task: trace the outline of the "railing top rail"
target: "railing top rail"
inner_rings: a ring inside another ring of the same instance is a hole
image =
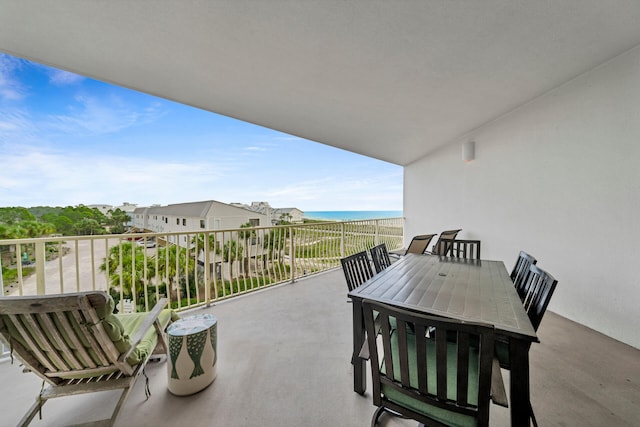
[[[127,239],[133,236],[142,238],[145,237],[154,237],[159,235],[173,236],[189,234],[235,232],[244,232],[248,230],[266,230],[288,228],[310,228],[325,225],[334,225],[354,223],[362,223],[380,221],[401,220],[405,217],[394,217],[390,218],[381,218],[345,221],[321,221],[305,223],[294,223],[283,225],[262,226],[241,228],[213,229],[183,230],[185,231],[170,231],[152,232],[154,231],[117,234],[85,235],[53,236],[11,239],[0,239],[0,245],[9,245],[42,242],[52,243],[53,242],[65,242],[77,240],[93,240],[116,239]]]

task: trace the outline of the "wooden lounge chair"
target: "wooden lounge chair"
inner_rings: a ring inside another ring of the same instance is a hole
[[[0,332],[5,340],[10,345],[12,357],[16,356],[27,369],[49,384],[41,390],[33,404],[18,425],[27,427],[48,399],[72,395],[112,390],[123,390],[110,419],[95,421],[92,425],[113,425],[138,377],[156,348],[166,355],[167,347],[163,332],[169,322],[177,317],[171,310],[163,309],[167,299],[161,299],[150,312],[113,315],[114,301],[107,293],[98,291],[56,295],[0,298]]]

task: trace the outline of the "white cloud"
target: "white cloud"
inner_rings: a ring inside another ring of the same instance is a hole
[[[7,166],[0,169],[0,200],[6,201],[11,200],[11,205],[21,204],[25,206],[45,205],[58,206],[98,203],[118,203],[124,200],[132,200],[141,205],[156,203],[173,203],[180,201],[189,201],[194,189],[209,188],[222,177],[213,164],[203,163],[179,163],[120,156],[88,155],[84,153],[62,152],[51,149],[24,145],[3,156]],[[185,196],[182,200],[174,199]],[[210,194],[207,199],[214,198]]]
[[[22,67],[22,61],[16,58],[0,53],[0,101],[15,101],[23,99],[27,93],[27,89],[19,80],[14,77],[14,73]]]
[[[78,83],[86,79],[83,76],[69,72],[61,70],[50,68],[49,79],[50,83],[55,85],[62,86],[70,85]]]
[[[29,141],[34,141],[36,130],[30,119],[29,115],[26,111],[19,109],[11,109],[7,108],[0,111],[0,144],[14,144]]]
[[[69,105],[69,114],[50,115],[44,126],[49,129],[78,136],[114,133],[130,127],[155,121],[164,114],[157,104],[143,108],[128,104],[120,98],[114,96],[105,98],[100,98],[83,95],[78,95],[75,99],[75,104]]]

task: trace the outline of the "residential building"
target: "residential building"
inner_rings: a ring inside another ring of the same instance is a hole
[[[294,223],[302,223],[304,212],[297,208],[273,208],[268,202],[262,201],[260,202],[253,202],[249,205],[238,203],[231,203],[231,205],[244,208],[261,213],[267,216],[271,225],[276,225],[283,221]]]
[[[296,208],[278,208],[274,210],[272,216],[277,221],[285,221],[293,223],[303,223],[303,218],[304,212]]]
[[[207,201],[171,204],[163,206],[159,205],[153,205],[149,207],[137,207],[133,213],[133,227],[143,231],[172,233],[173,232],[200,232],[206,230],[230,229],[239,228],[244,224],[249,223],[253,226],[269,225],[268,217],[255,211],[212,200]],[[181,241],[175,241],[175,237],[169,237],[169,240],[182,246],[186,246],[188,242],[187,235],[180,234]]]

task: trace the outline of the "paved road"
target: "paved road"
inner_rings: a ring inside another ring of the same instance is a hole
[[[45,262],[45,289],[48,294],[83,291],[88,290],[106,290],[106,275],[98,268],[104,261],[106,250],[104,239],[93,240],[93,253],[91,249],[91,240],[80,240],[77,247],[78,261],[76,269],[76,241],[67,241],[65,246],[71,250],[62,258],[62,283],[61,285],[60,264],[60,259]],[[22,295],[36,295],[36,275],[34,274],[24,279]],[[14,296],[19,295],[18,285],[8,287],[6,294]],[[118,243],[118,239],[110,239],[109,247]]]

